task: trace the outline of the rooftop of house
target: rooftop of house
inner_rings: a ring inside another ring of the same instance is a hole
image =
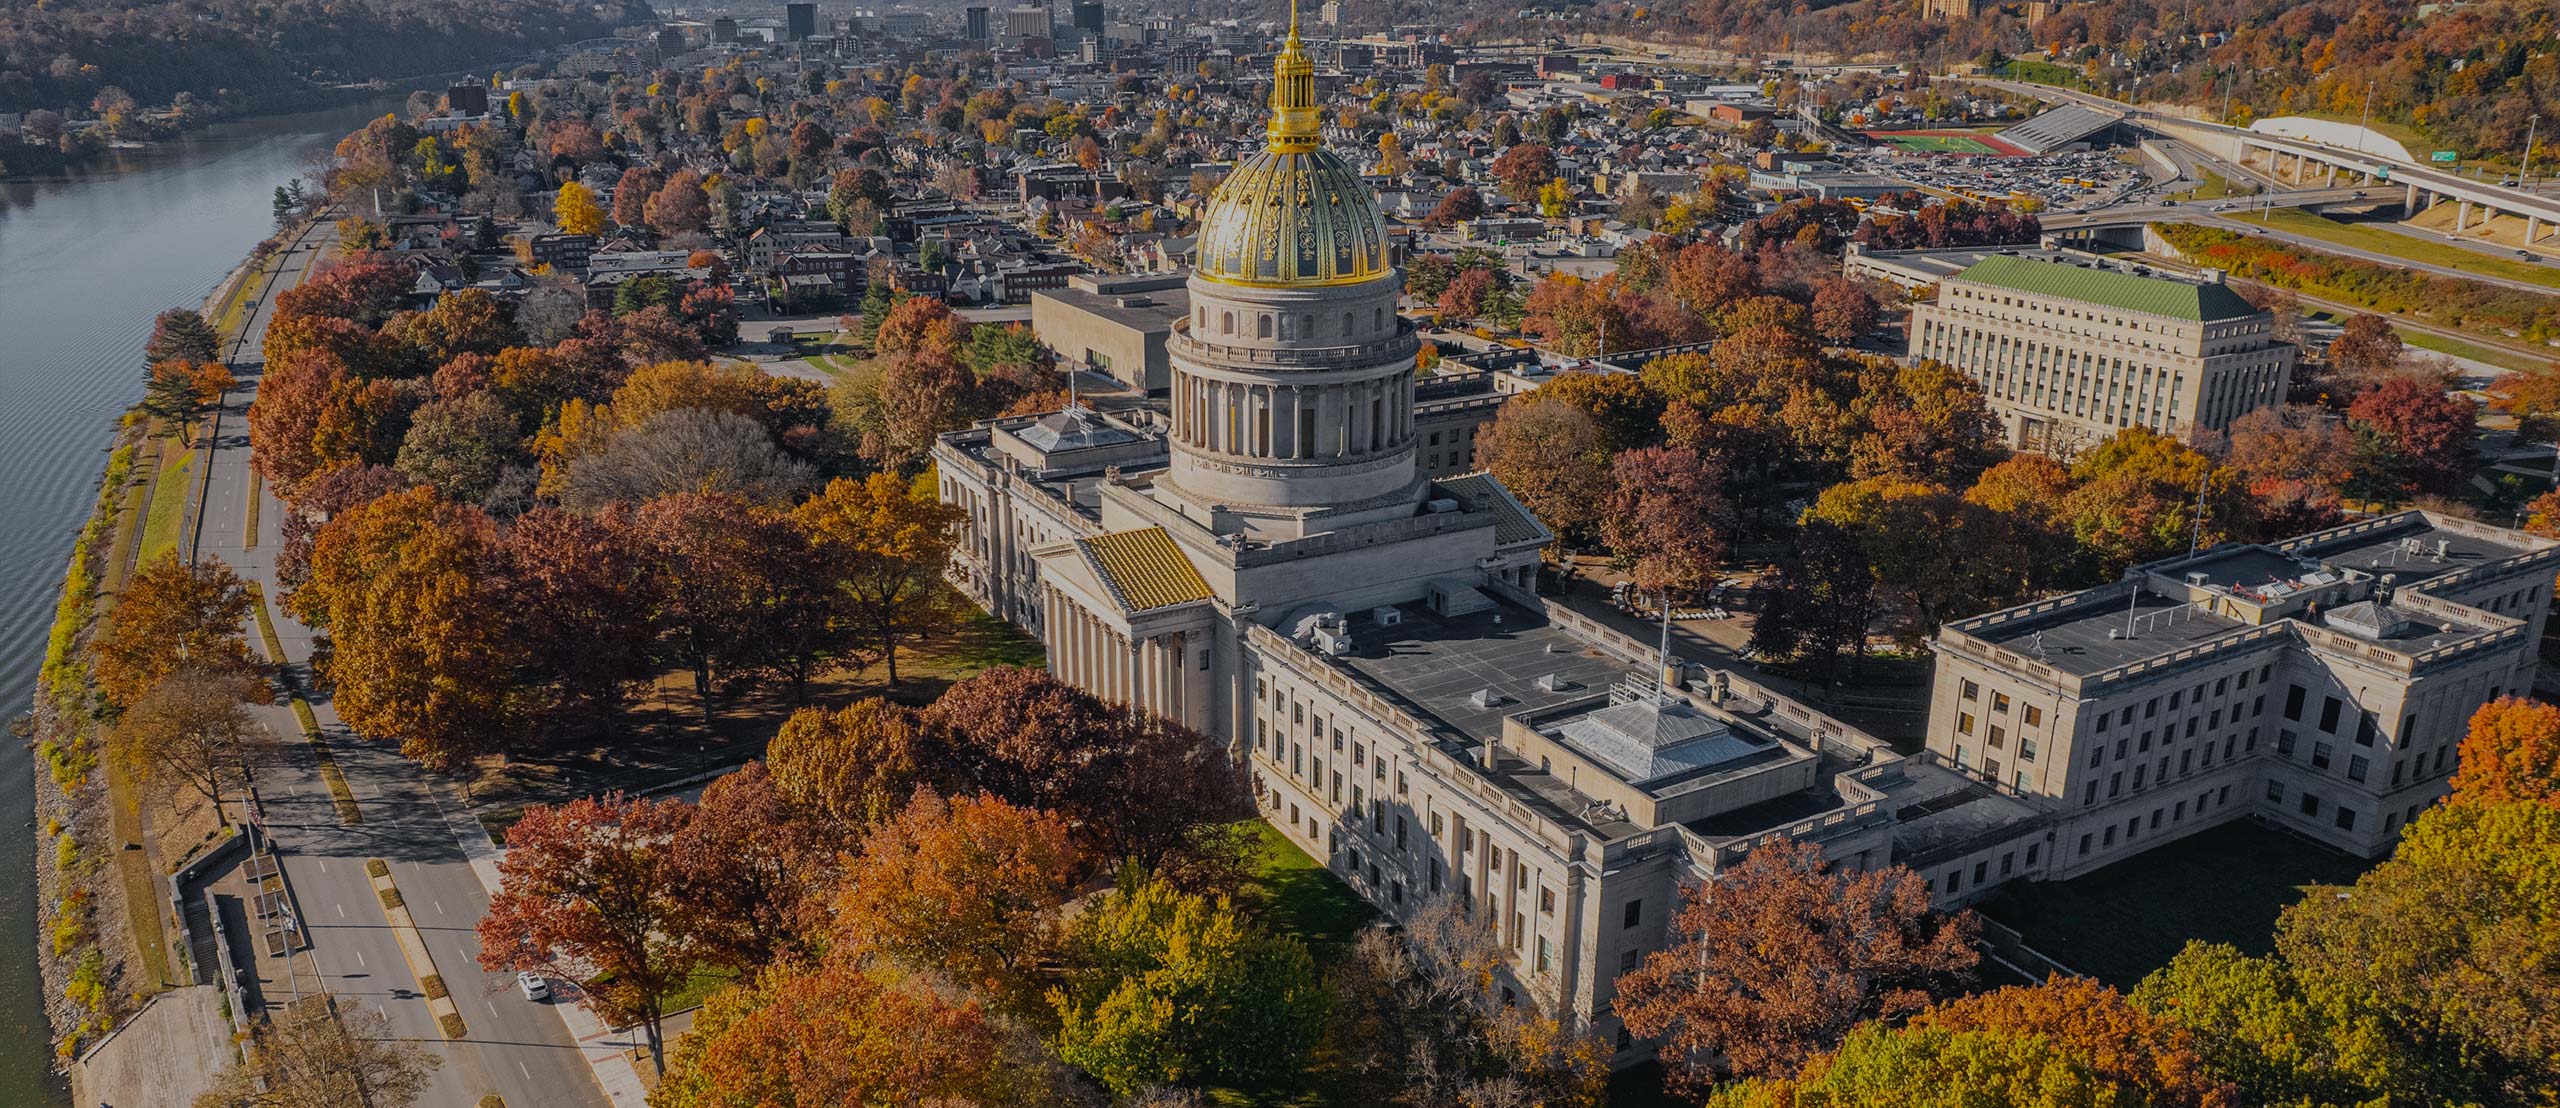
[[[2143,276],[2102,267],[2084,266],[2024,257],[1993,255],[1970,266],[1954,276],[1956,280],[2058,299],[2077,301],[2132,312],[2194,322],[2213,322],[2250,317],[2261,313],[2221,282],[2199,283],[2159,276]]]

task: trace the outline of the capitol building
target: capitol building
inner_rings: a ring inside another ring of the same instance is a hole
[[[2408,819],[2443,795],[2461,719],[2482,702],[2529,684],[2559,543],[2425,512],[2380,517],[2273,546],[2231,544],[2129,571],[2120,583],[1947,624],[1924,741],[1907,753],[1737,673],[1680,662],[1651,634],[1537,595],[1538,562],[1554,536],[1487,473],[1449,474],[1418,454],[1415,328],[1395,311],[1402,283],[1375,199],[1349,165],[1322,146],[1312,67],[1293,26],[1276,63],[1268,143],[1225,178],[1206,215],[1159,407],[1108,414],[1086,407],[989,421],[936,442],[941,497],[964,512],[950,577],[973,601],[1041,638],[1054,674],[1097,695],[1189,724],[1250,759],[1262,817],[1391,918],[1447,897],[1495,930],[1512,955],[1505,990],[1613,1043],[1622,1066],[1650,1056],[1611,1013],[1615,979],[1667,944],[1680,897],[1779,837],[1815,844],[1841,870],[1906,865],[1951,909],[2015,882],[2071,877],[2234,819],[2266,821],[2367,857],[2387,852]]]
[[[1084,408],[993,421],[943,437],[935,451],[943,498],[966,511],[952,577],[978,604],[1040,636],[1054,674],[1094,693],[1192,725],[1251,757],[1264,818],[1392,917],[1452,897],[1495,928],[1515,957],[1510,990],[1616,1042],[1621,1063],[1646,1056],[1609,1014],[1613,979],[1666,942],[1679,891],[1778,834],[1813,840],[1848,867],[1875,866],[1932,849],[1968,866],[1977,854],[2011,877],[2041,868],[2042,837],[2027,806],[1935,761],[1901,759],[1855,729],[1726,674],[1676,666],[1666,686],[1656,649],[1536,596],[1538,558],[1554,537],[1488,474],[1432,479],[1416,456],[1416,328],[1396,313],[1402,282],[1375,199],[1352,167],[1322,146],[1312,66],[1294,29],[1277,59],[1267,144],[1225,178],[1203,223],[1187,313],[1169,337],[1170,387],[1162,420],[1124,418]],[[1935,815],[1897,824],[1895,811],[1935,801]]]

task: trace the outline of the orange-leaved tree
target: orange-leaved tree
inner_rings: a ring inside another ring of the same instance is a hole
[[[1980,956],[1972,944],[1979,924],[1970,913],[1949,916],[1933,911],[1928,884],[1901,866],[1853,873],[1831,869],[1816,845],[1781,839],[1755,849],[1741,864],[1690,890],[1670,924],[1671,942],[1617,981],[1617,1008],[1632,1033],[1660,1040],[1673,1087],[1701,1092],[1720,1077],[1711,1060],[1721,1054],[1726,1072],[1744,1078],[1794,1075],[1810,1057],[1837,1046],[1857,1023],[1914,1014],[1941,992],[1967,979]]]
[[[222,561],[210,558],[188,566],[172,551],[144,565],[125,584],[95,645],[94,678],[111,703],[121,706],[133,703],[169,674],[188,666],[211,669],[248,664],[245,623],[253,601],[245,583]]]
[[[777,1108],[823,1108],[859,1104],[982,1104],[1042,1102],[1042,1096],[1022,1096],[1031,1074],[1007,1061],[1002,1030],[974,1000],[937,994],[917,978],[902,979],[855,956],[834,956],[811,968],[775,967],[750,984],[713,995],[696,1015],[650,1102],[660,1108],[727,1108],[736,1104]]]
[[[2509,695],[2489,703],[2476,710],[2457,752],[2459,768],[2451,782],[2452,798],[2458,802],[2492,804],[2519,800],[2560,805],[2560,707]]]
[[[1028,1014],[1039,1010],[1040,962],[1059,947],[1064,903],[1082,868],[1065,820],[983,795],[945,799],[920,791],[905,811],[875,829],[850,867],[835,903],[838,945],[843,951],[878,954],[916,968],[937,971],[1015,1011]]]
[[[949,559],[961,510],[940,502],[928,478],[910,482],[884,472],[860,481],[840,477],[793,510],[792,521],[806,539],[867,647],[885,659],[889,684],[898,681],[897,650],[901,643],[940,626],[950,614],[949,595],[940,576]]]

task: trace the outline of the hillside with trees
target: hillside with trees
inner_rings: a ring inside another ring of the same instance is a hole
[[[2560,113],[2560,44],[2549,4],[2510,0],[2453,5],[2388,4],[2377,0],[2222,0],[2175,4],[2152,0],[2068,4],[2038,23],[1996,13],[1968,21],[1934,20],[1910,0],[1864,0],[1828,5],[1746,0],[1688,0],[1678,5],[1602,4],[1591,9],[1594,28],[1652,41],[1684,41],[1749,56],[1770,54],[1915,61],[1930,69],[2032,53],[2069,69],[2080,84],[2111,95],[2229,110],[2234,121],[2305,112],[2357,117],[2370,89],[2373,120],[2413,127],[2467,155],[2520,159],[2532,115]],[[1517,33],[1496,23],[1478,29],[1489,39]]]
[[[653,17],[641,0],[598,5],[568,0],[49,0],[44,3],[0,5],[0,112],[90,112],[112,124],[136,104],[166,104],[181,99],[225,107],[280,106],[284,97],[313,87],[465,70],[513,60],[543,47],[611,34],[616,26]]]

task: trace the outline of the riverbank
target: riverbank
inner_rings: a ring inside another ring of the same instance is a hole
[[[117,420],[116,443],[90,515],[75,540],[48,639],[31,716],[38,839],[37,875],[40,909],[36,946],[55,1067],[63,1069],[166,989],[196,983],[202,975],[175,942],[162,906],[163,876],[228,833],[217,810],[201,802],[148,803],[135,782],[102,756],[106,736],[90,674],[90,647],[124,582],[137,566],[163,549],[193,556],[179,523],[197,500],[214,434],[183,446],[170,429],[129,410]],[[205,298],[199,310],[217,323],[234,359],[243,325],[237,308],[271,269],[279,243],[292,240],[311,224],[309,220],[258,244]]]

